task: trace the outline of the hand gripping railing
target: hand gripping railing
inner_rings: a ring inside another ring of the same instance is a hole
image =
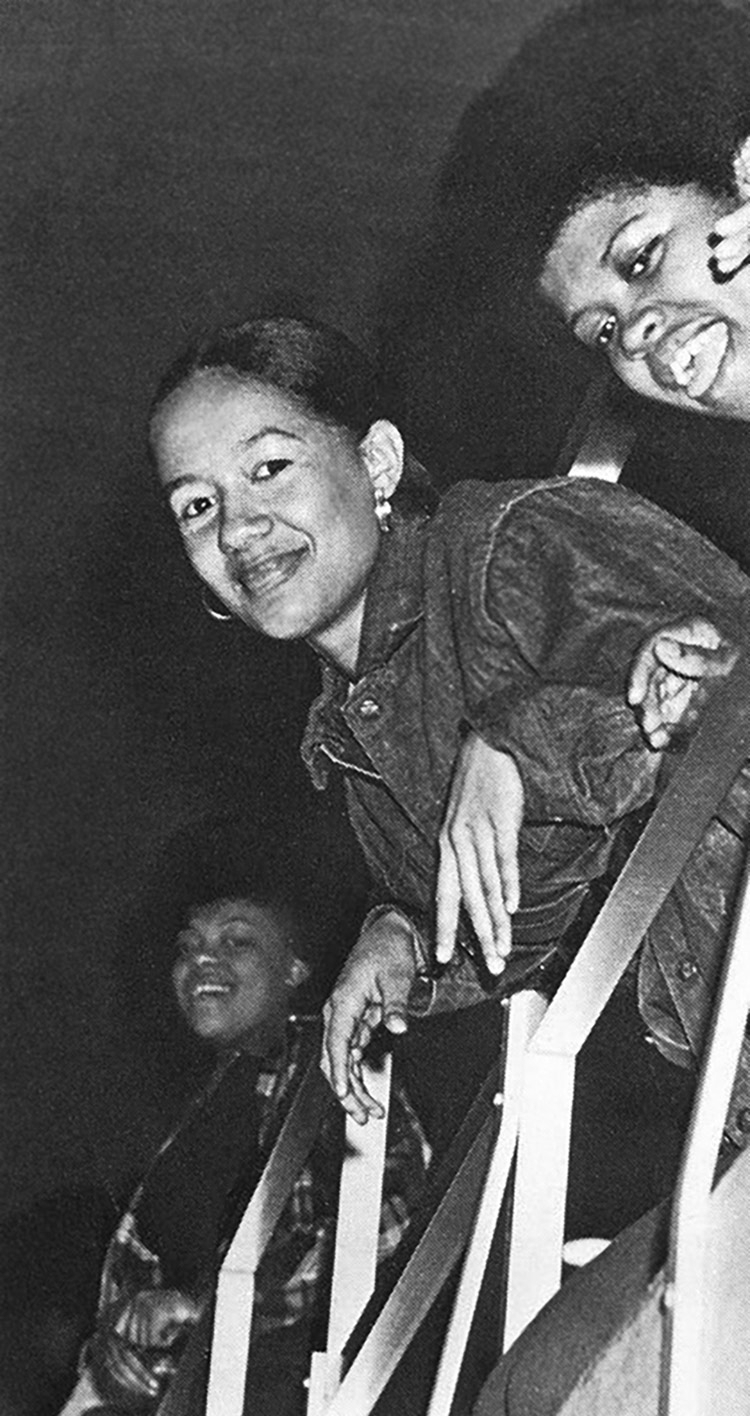
[[[571,1112],[576,1057],[662,903],[750,750],[750,662],[744,654],[726,685],[707,708],[696,736],[547,1011],[537,994],[519,994],[509,1002],[504,1081],[449,1184],[405,1268],[342,1378],[342,1352],[373,1287],[385,1127],[372,1122],[363,1130],[349,1125],[350,1183],[345,1168],[327,1350],[314,1358],[311,1374],[309,1416],[368,1416],[452,1270],[464,1258],[456,1299],[429,1408],[429,1416],[448,1416],[491,1242],[515,1155],[516,1167],[503,1344],[506,1348],[559,1287]],[[314,1137],[328,1091],[314,1064],[290,1113],[273,1156],[225,1259],[217,1289],[207,1416],[242,1416],[255,1269]],[[677,1266],[671,1324],[675,1332],[671,1384],[678,1391],[680,1270]],[[703,1103],[719,1127],[726,1111],[712,1099]],[[671,1406],[668,1416],[688,1416],[688,1408]],[[728,965],[733,1000],[737,966]],[[361,1236],[353,1263],[352,1234]],[[743,1004],[733,1008],[735,1030]],[[687,1169],[689,1196],[694,1163]],[[734,1070],[725,1052],[724,1072]]]
[[[519,1136],[515,1182],[504,1339],[505,1348],[559,1288],[571,1113],[576,1057],[647,930],[750,750],[750,663],[744,655],[729,681],[704,714],[703,723],[548,1010],[535,1028],[532,1019],[542,1011],[539,1001],[523,994],[511,1002],[518,1037],[523,1038],[524,1026],[533,1034],[518,1056],[510,1045],[506,1062],[507,1105],[495,1138],[488,1122],[443,1199],[416,1252],[329,1405],[324,1416],[368,1416],[434,1298],[463,1251],[467,1235],[466,1211],[475,1196],[479,1204],[451,1323],[428,1414],[438,1416],[449,1411],[492,1232],[506,1189],[516,1132]]]

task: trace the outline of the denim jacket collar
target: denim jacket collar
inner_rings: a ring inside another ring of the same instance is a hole
[[[424,515],[405,516],[394,511],[392,527],[389,532],[382,535],[377,559],[368,584],[356,676],[360,678],[372,668],[384,664],[410,633],[423,616],[423,575],[424,531],[429,519]]]

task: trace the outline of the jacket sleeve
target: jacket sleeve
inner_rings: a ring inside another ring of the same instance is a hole
[[[481,639],[470,656],[468,723],[492,746],[513,755],[524,783],[526,822],[558,820],[601,827],[647,802],[654,789],[661,756],[647,748],[625,698],[629,670],[638,647],[656,630],[697,614],[713,621],[726,636],[736,639],[747,582],[735,564],[686,526],[624,489],[584,479],[536,485],[512,500],[477,547],[472,568],[472,620]]]

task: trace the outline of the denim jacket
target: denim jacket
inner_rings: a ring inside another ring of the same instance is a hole
[[[345,772],[348,813],[382,900],[392,900],[416,921],[423,937],[431,941],[439,833],[456,753],[468,728],[514,758],[523,782],[525,806],[520,842],[522,905],[514,920],[514,944],[528,945],[556,939],[574,917],[591,883],[605,874],[621,826],[655,793],[662,756],[647,749],[625,699],[626,678],[637,646],[659,627],[697,614],[709,618],[729,637],[736,636],[748,583],[737,567],[695,532],[627,490],[594,480],[567,479],[504,484],[460,483],[447,493],[433,518],[396,518],[391,534],[384,536],[367,595],[359,662],[354,683],[325,664],[322,691],[310,713],[301,751],[316,784],[322,788],[332,767]],[[462,954],[437,987],[437,1007],[459,1007],[487,996],[476,969]],[[464,937],[471,950],[471,930],[465,923]]]

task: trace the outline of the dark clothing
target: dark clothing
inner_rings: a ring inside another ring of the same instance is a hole
[[[345,772],[348,811],[381,900],[393,900],[431,938],[439,832],[456,755],[468,727],[514,758],[524,783],[525,809],[520,844],[522,907],[513,920],[515,945],[556,939],[574,918],[592,882],[604,876],[622,824],[656,792],[662,756],[647,749],[624,697],[628,671],[637,647],[659,627],[696,615],[710,619],[727,636],[737,639],[748,582],[739,569],[698,534],[634,494],[591,478],[537,483],[460,484],[447,493],[433,519],[398,520],[382,547],[368,590],[357,679],[353,685],[329,665],[323,668],[323,692],[311,709],[302,751],[316,785],[322,787],[332,766]],[[693,1050],[703,1033],[730,902],[737,887],[750,795],[740,780],[722,812],[731,826],[713,828],[691,862],[692,874],[656,922],[643,960],[649,976],[642,991],[676,1020],[686,1011],[695,1020]],[[438,983],[437,1007],[465,1006],[486,996],[483,983],[464,952]],[[690,900],[699,918],[700,956],[712,959],[702,991],[684,966],[675,972],[673,954],[684,952],[685,902]],[[661,1044],[658,1009],[645,1007],[646,1016]],[[700,879],[707,869],[721,900],[706,892]],[[464,921],[463,941],[472,950],[471,930]]]
[[[163,1389],[186,1341],[187,1329],[177,1333],[167,1372],[164,1349],[134,1349],[117,1327],[121,1316],[144,1291],[182,1289],[204,1306],[212,1291],[219,1265],[271,1151],[307,1065],[319,1049],[319,1028],[289,1024],[286,1050],[266,1061],[239,1052],[223,1062],[159,1151],[111,1239],[102,1272],[96,1332],[81,1354],[81,1382],[70,1400],[70,1416],[96,1409],[97,1392],[133,1415],[154,1411],[160,1397],[148,1398],[131,1377],[133,1358],[156,1373],[161,1367]],[[299,1381],[287,1395],[291,1411],[305,1406],[301,1382],[308,1366],[313,1323],[318,1320],[329,1274],[343,1143],[343,1112],[330,1109],[307,1161],[300,1171],[257,1271],[252,1330],[255,1387],[275,1371],[273,1393],[281,1412],[282,1393],[290,1384],[289,1364],[299,1369]],[[422,1190],[430,1152],[405,1090],[397,1082],[391,1099],[378,1246],[378,1263],[392,1257],[407,1227]],[[291,1334],[288,1346],[281,1345],[283,1333]]]

